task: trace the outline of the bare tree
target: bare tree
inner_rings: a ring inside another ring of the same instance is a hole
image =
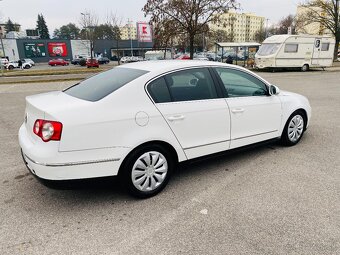
[[[289,28],[291,28],[292,34],[295,34],[295,21],[296,19],[294,15],[288,15],[280,20],[278,24],[277,31],[278,34],[288,34]]]
[[[194,52],[194,45],[195,35],[209,32],[207,31],[209,22],[218,22],[222,14],[227,13],[232,8],[237,8],[236,0],[148,0],[143,9],[146,16],[151,14],[151,21],[155,23],[161,22],[165,20],[170,20],[176,24],[180,32],[185,32],[188,34],[190,47],[190,57],[193,58]]]
[[[340,19],[339,0],[312,0],[304,3],[302,7],[306,8],[306,12],[303,16],[299,18],[299,22],[301,22],[305,25],[312,23],[318,23],[322,26],[329,30],[334,36],[336,40],[335,48],[334,53],[334,59],[336,59],[339,48],[340,36]]]
[[[93,55],[96,37],[95,33],[95,29],[98,25],[99,22],[98,17],[95,13],[86,11],[82,13],[81,12],[80,22],[79,22],[83,29],[81,33],[82,40],[83,39],[88,40],[90,43],[90,51],[91,59],[93,59]]]
[[[118,17],[119,16],[115,13],[111,12],[107,14],[106,20],[106,24],[110,30],[110,31],[112,35],[112,39],[115,40],[116,44],[116,52],[118,60],[118,64],[120,64],[119,44],[119,43],[121,39],[121,32],[120,28],[122,23],[122,18]]]

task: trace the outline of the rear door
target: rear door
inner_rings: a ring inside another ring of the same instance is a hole
[[[226,101],[218,95],[217,89],[209,70],[206,68],[192,68],[168,74],[152,82],[148,86],[148,90],[154,101],[156,106],[161,113],[184,150],[189,160],[190,159],[217,152],[227,150],[230,144],[230,113]]]

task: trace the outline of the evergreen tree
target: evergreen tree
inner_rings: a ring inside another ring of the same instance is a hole
[[[7,23],[5,25],[5,29],[6,33],[13,31],[17,31],[16,30],[15,24],[10,20],[12,19],[8,19]]]
[[[38,14],[37,27],[38,33],[39,31],[40,39],[50,39],[49,31],[47,26],[46,23],[46,22],[42,14]]]

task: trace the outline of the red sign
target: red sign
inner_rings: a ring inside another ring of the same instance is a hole
[[[137,24],[138,38],[139,42],[152,42],[152,27],[149,23],[145,22],[138,22]]]
[[[67,51],[67,47],[66,43],[56,43],[52,42],[54,43],[48,43],[48,48],[49,56],[54,57],[67,57],[68,53]]]

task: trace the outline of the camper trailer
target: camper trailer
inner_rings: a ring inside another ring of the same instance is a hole
[[[323,68],[332,66],[334,49],[335,45],[335,40],[330,36],[295,35],[275,35],[266,39],[255,56],[255,63],[257,68],[261,69],[270,68],[268,69],[283,68],[299,68],[303,71],[308,71],[309,68],[318,67]]]

